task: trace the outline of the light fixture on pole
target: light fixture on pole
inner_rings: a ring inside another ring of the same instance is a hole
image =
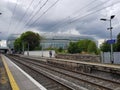
[[[110,18],[111,19],[106,19],[102,18],[99,20],[108,21],[110,22],[110,27],[106,29],[110,30],[110,37],[111,43],[113,41],[112,38],[112,29],[113,29],[111,24],[111,20],[115,17],[115,15],[111,15]],[[111,63],[114,63],[113,52],[113,43],[109,44],[111,45],[111,49],[110,58]]]

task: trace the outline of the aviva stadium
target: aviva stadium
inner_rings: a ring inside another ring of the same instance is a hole
[[[64,49],[66,49],[68,46],[70,42],[75,42],[81,40],[88,39],[93,41],[96,42],[97,45],[97,41],[93,36],[89,36],[83,35],[85,36],[81,35],[63,35],[59,34],[55,35],[51,34],[46,34],[41,36],[44,38],[41,40],[40,46],[41,45],[43,49],[50,48],[60,48],[60,47]],[[19,37],[21,35],[19,34],[13,34],[11,35],[10,35],[7,41],[7,45],[10,49],[14,49],[14,43],[15,39]]]
[[[88,36],[84,35],[86,36],[78,35],[43,35],[43,39],[40,44],[41,45],[43,49],[48,48],[60,48],[60,47],[64,49],[66,49],[68,46],[70,42],[75,42],[81,40],[88,39],[93,41],[96,42],[97,45],[97,40],[92,36]]]

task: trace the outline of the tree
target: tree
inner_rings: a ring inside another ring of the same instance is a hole
[[[100,47],[101,51],[106,52],[110,52],[110,44],[109,44],[106,42],[102,43],[102,45]]]
[[[14,43],[14,47],[15,51],[21,51],[22,49],[22,47],[21,38],[17,38]]]
[[[80,53],[81,51],[81,50],[78,46],[77,42],[70,42],[68,49],[68,52],[73,54],[76,53]]]
[[[104,42],[100,47],[101,51],[106,52],[110,52],[111,50],[111,48],[110,44],[109,44],[106,42]],[[113,44],[113,50],[115,53],[115,51],[119,52],[120,50],[120,32],[117,36],[117,43]]]
[[[109,44],[106,42],[102,43],[102,45],[100,46],[100,50],[104,52],[111,52],[111,48],[110,44]],[[117,51],[117,44],[113,44],[113,50],[114,52]]]
[[[41,39],[38,33],[35,33],[31,31],[28,31],[26,32],[21,35],[21,39],[22,43],[24,43],[25,48],[27,48],[29,44],[29,50],[34,50],[35,48],[40,46],[40,41]]]
[[[60,46],[58,49],[58,52],[62,52],[63,50],[62,46],[61,48]]]
[[[91,41],[88,46],[87,51],[87,52],[92,53],[98,54],[97,53],[97,47],[95,43],[96,42],[93,42]]]
[[[84,52],[87,52],[88,47],[90,42],[93,42],[91,40],[85,39],[86,40],[82,40],[78,41],[78,47],[82,49],[81,50]]]
[[[16,51],[21,50],[22,50],[22,46],[24,45],[24,49],[27,50],[28,50],[28,44],[29,46],[29,50],[33,50],[41,48],[40,47],[40,40],[43,38],[41,37],[40,36],[38,33],[35,33],[31,31],[28,31],[22,34],[21,35],[20,37],[15,40],[14,45],[15,50],[18,50]]]
[[[88,39],[84,40],[81,40],[77,42],[72,42],[69,44],[68,51],[70,53],[77,53],[86,52],[93,53],[97,54],[97,47],[95,43],[96,42],[94,42],[90,40],[86,40]]]

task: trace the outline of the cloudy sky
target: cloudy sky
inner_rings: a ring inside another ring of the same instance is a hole
[[[0,15],[0,39],[7,39],[10,34],[20,34],[26,31],[31,30],[37,32],[41,34],[65,34],[85,35],[89,35],[97,39],[106,39],[110,37],[110,31],[106,29],[109,27],[109,21],[101,21],[100,18],[104,18],[109,19],[111,15],[115,15],[115,17],[112,21],[113,33],[113,37],[116,38],[117,34],[120,33],[120,7],[120,0],[0,0],[0,13],[1,11],[2,15]]]

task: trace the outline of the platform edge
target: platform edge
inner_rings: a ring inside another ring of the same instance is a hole
[[[12,89],[13,90],[20,90],[19,87],[16,82],[10,70],[9,69],[7,64],[3,55],[1,55],[2,60],[4,65],[9,79]]]

